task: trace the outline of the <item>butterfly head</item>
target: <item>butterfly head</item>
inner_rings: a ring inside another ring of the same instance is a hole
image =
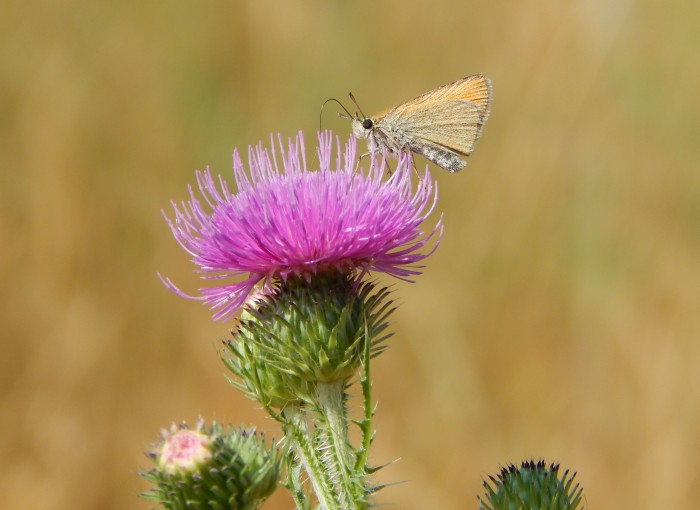
[[[359,116],[352,119],[352,130],[354,135],[358,138],[369,138],[372,134],[375,128],[375,125],[373,120],[369,118],[363,118]]]
[[[352,119],[352,130],[354,135],[358,138],[363,138],[368,139],[373,135],[375,128],[375,122],[364,114],[353,94],[349,93],[350,98],[359,111]]]

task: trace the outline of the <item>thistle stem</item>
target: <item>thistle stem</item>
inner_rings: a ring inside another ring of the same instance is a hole
[[[339,381],[332,383],[318,383],[316,391],[317,402],[320,418],[317,426],[320,430],[319,437],[321,444],[319,448],[323,455],[322,460],[328,471],[334,484],[334,491],[343,509],[363,509],[367,508],[366,494],[364,480],[364,473],[354,473],[354,453],[349,445],[348,430],[348,420],[345,403],[345,381]]]
[[[293,452],[295,457],[304,469],[317,499],[321,510],[342,510],[337,501],[333,490],[332,483],[318,455],[318,450],[313,447],[313,441],[310,435],[305,412],[297,406],[291,406],[283,410],[283,414],[286,420],[284,428],[289,447]],[[295,486],[301,486],[301,481],[296,479]],[[295,466],[286,466],[289,471],[293,470]]]

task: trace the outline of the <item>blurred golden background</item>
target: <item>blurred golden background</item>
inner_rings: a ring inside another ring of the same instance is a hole
[[[415,284],[393,283],[399,303],[390,350],[376,361],[374,389],[378,404],[374,461],[401,460],[381,471],[378,482],[404,482],[382,491],[376,501],[398,508],[476,509],[482,479],[506,463],[541,457],[577,471],[591,509],[696,509],[700,490],[700,104],[700,8],[696,2],[554,1],[515,2],[321,1],[292,2],[207,0],[185,3],[74,0],[23,2],[4,2],[0,19],[0,120],[2,321],[0,479],[3,509],[26,510],[149,508],[135,495],[147,487],[135,472],[151,467],[142,453],[172,420],[194,422],[199,415],[222,422],[253,424],[279,438],[276,425],[228,385],[216,351],[228,325],[211,322],[208,309],[168,293],[155,275],[159,270],[187,290],[199,286],[186,256],[172,238],[159,210],[184,197],[197,168],[229,173],[231,152],[278,132],[287,137],[303,129],[311,147],[322,101],[354,92],[367,114],[377,112],[439,85],[479,71],[491,76],[494,86],[492,115],[467,169],[454,176],[435,168],[446,225],[441,246]],[[324,123],[346,137],[351,127],[330,109]],[[264,508],[289,509],[294,505],[281,489]]]

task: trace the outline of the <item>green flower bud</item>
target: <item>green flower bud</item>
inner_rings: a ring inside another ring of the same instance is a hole
[[[356,373],[367,341],[374,356],[384,348],[380,345],[389,335],[382,335],[387,326],[387,319],[392,310],[387,288],[375,292],[372,283],[359,283],[346,274],[338,271],[311,274],[307,278],[295,276],[277,284],[272,292],[263,297],[256,297],[254,304],[246,307],[231,341],[226,343],[228,354],[224,359],[228,367],[242,381],[233,383],[250,397],[270,407],[281,408],[288,404],[309,401],[317,382],[330,383],[348,380]]]
[[[277,450],[273,447],[267,450],[263,438],[253,431],[225,429],[214,423],[206,431],[201,420],[194,429],[188,429],[184,424],[179,427],[174,426],[161,434],[161,440],[154,450],[148,454],[156,463],[156,467],[140,475],[155,486],[152,490],[140,495],[145,499],[157,503],[170,510],[201,509],[252,510],[258,508],[261,503],[275,491],[280,474],[280,468]]]
[[[583,497],[583,490],[577,482],[574,486],[575,473],[565,471],[560,481],[558,474],[559,465],[551,464],[548,468],[544,461],[540,460],[537,464],[533,461],[524,461],[519,468],[511,464],[507,467],[502,468],[497,478],[490,476],[490,482],[483,482],[486,489],[485,501],[479,496],[479,510],[580,510]]]

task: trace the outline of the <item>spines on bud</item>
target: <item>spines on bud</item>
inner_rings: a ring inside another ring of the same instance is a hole
[[[479,510],[502,510],[525,509],[560,510],[581,510],[581,505],[583,501],[583,489],[574,480],[576,474],[566,470],[560,479],[558,475],[559,465],[554,463],[547,466],[543,459],[537,462],[531,461],[523,461],[519,468],[512,464],[501,469],[497,477],[489,476],[490,481],[484,482],[486,493],[483,499],[479,497]]]
[[[369,341],[372,354],[377,355],[383,348],[382,342],[390,335],[385,334],[388,316],[393,311],[387,288],[376,291],[374,285],[368,282],[360,283],[344,271],[330,270],[305,277],[295,276],[278,282],[272,291],[245,308],[237,328],[233,333],[234,338],[226,343],[227,353],[223,361],[240,380],[233,382],[250,397],[272,408],[283,408],[286,404],[307,402],[313,399],[316,384],[346,381],[356,373],[365,349],[365,343]]]
[[[156,463],[156,467],[140,475],[155,486],[149,491],[140,495],[145,499],[157,503],[170,510],[189,510],[193,508],[207,508],[237,510],[252,510],[258,508],[261,503],[275,491],[280,475],[280,465],[278,453],[274,446],[267,448],[262,437],[251,430],[224,428],[214,423],[206,430],[201,420],[193,430],[182,425],[163,432],[160,443],[148,454]]]

